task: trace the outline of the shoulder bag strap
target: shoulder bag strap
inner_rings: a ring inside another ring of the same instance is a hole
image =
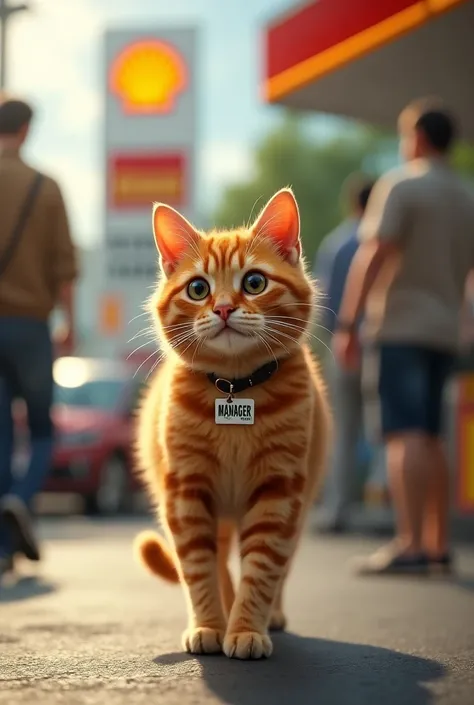
[[[4,251],[0,256],[0,276],[4,273],[11,261],[19,245],[28,219],[30,215],[40,188],[43,177],[42,173],[36,172],[35,176],[20,210],[18,217],[12,232],[11,237]]]

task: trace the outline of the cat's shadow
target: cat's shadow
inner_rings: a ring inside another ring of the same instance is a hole
[[[432,701],[432,696],[425,684],[442,676],[444,672],[443,667],[437,662],[396,652],[385,648],[311,638],[305,638],[288,633],[274,637],[274,653],[270,659],[261,661],[243,661],[231,660],[222,655],[197,657],[181,653],[165,655],[156,658],[155,662],[161,670],[181,664],[183,676],[189,671],[195,673],[196,662],[200,664],[203,678],[211,691],[227,705],[288,705],[293,702],[299,705],[369,705],[429,705]]]

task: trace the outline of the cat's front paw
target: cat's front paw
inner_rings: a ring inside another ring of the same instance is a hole
[[[284,631],[287,625],[287,620],[285,614],[280,610],[275,610],[271,616],[269,627],[270,631]]]
[[[233,633],[227,634],[224,640],[223,651],[229,658],[248,659],[258,659],[270,656],[273,650],[273,646],[271,640],[268,635],[255,632],[244,632],[240,633]]]
[[[224,631],[206,627],[199,627],[197,628],[190,628],[185,631],[182,638],[183,648],[188,652],[194,654],[205,654],[218,653],[222,652],[223,647]]]

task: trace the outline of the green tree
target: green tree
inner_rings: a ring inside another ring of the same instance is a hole
[[[292,187],[299,204],[301,214],[303,247],[306,256],[311,260],[325,235],[335,227],[342,217],[340,190],[345,179],[351,172],[363,170],[367,172],[376,171],[374,156],[388,147],[385,138],[369,129],[349,125],[342,134],[329,139],[322,139],[309,134],[303,121],[290,113],[275,130],[267,135],[255,150],[255,171],[253,177],[246,182],[228,187],[225,191],[214,218],[218,227],[237,227],[254,217],[267,200],[279,189],[288,185]]]
[[[456,148],[453,161],[455,167],[463,176],[471,181],[474,181],[474,145],[466,143],[461,143]]]

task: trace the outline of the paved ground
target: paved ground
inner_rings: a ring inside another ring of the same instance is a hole
[[[460,551],[461,578],[454,580],[354,579],[347,570],[347,560],[355,553],[373,548],[374,543],[363,539],[318,539],[307,536],[301,548],[287,596],[291,633],[276,638],[274,656],[265,662],[239,662],[220,657],[193,658],[180,652],[180,633],[184,623],[184,603],[179,589],[160,584],[135,565],[130,551],[131,539],[143,522],[106,523],[65,519],[43,522],[46,559],[36,577],[20,577],[18,582],[0,587],[0,704],[64,705],[177,705],[352,705],[467,705],[473,702],[474,682],[474,551],[465,548]]]

